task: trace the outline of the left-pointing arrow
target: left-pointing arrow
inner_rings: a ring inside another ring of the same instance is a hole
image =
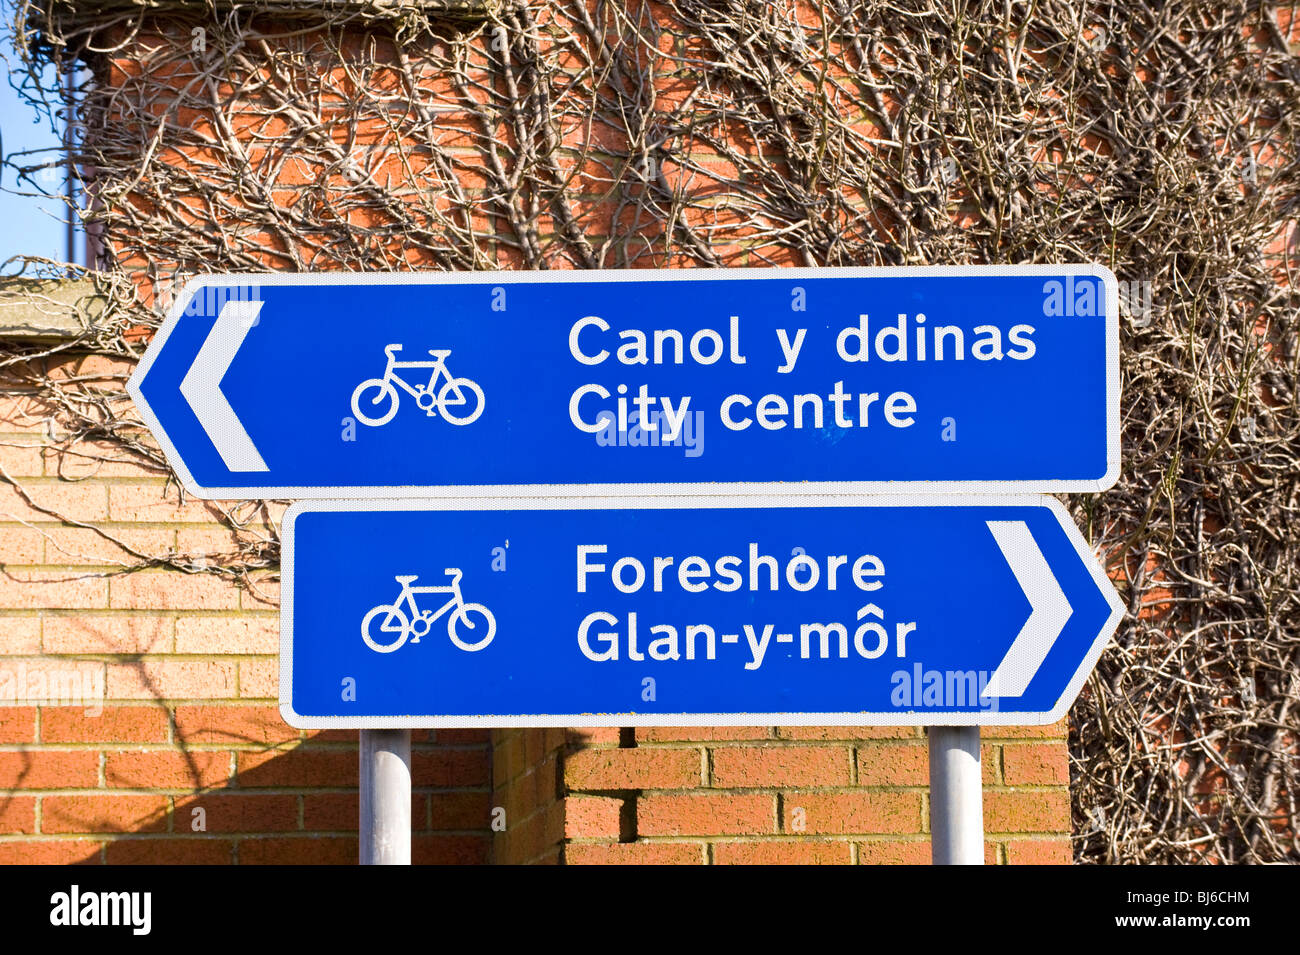
[[[257,321],[262,305],[260,301],[226,302],[180,386],[180,390],[229,470],[233,472],[269,471],[268,467],[220,387],[220,383],[247,335]]]

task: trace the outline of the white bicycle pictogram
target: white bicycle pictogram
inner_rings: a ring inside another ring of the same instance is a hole
[[[485,402],[483,391],[477,383],[466,377],[453,377],[446,365],[446,359],[451,353],[450,349],[431,349],[432,361],[397,362],[396,355],[403,347],[400,343],[385,346],[387,366],[383,377],[365,380],[356,387],[351,398],[351,407],[357,419],[367,426],[379,427],[391,420],[398,410],[400,400],[397,385],[415,398],[417,405],[431,418],[440,412],[445,420],[454,425],[469,425],[481,415]],[[411,385],[396,372],[400,370],[417,369],[430,371],[427,383]],[[363,408],[379,414],[367,414]],[[439,386],[439,378],[447,379]]]
[[[495,636],[496,622],[490,610],[481,604],[464,602],[459,588],[463,572],[457,568],[446,568],[444,572],[453,579],[448,585],[413,587],[418,575],[395,576],[402,589],[392,604],[382,604],[371,609],[361,622],[361,634],[367,646],[379,653],[392,652],[404,645],[409,637],[412,644],[419,643],[421,637],[428,633],[433,623],[454,607],[447,623],[447,634],[452,643],[461,650],[472,652],[485,648]],[[451,593],[451,598],[437,611],[420,610],[416,601],[416,594]],[[377,619],[379,639],[372,638],[372,626]],[[380,642],[385,634],[392,635],[389,643]],[[409,614],[402,609],[404,603],[409,607]],[[478,638],[476,642],[468,642],[473,636]]]

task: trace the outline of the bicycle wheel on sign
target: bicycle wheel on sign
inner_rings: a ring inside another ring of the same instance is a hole
[[[399,398],[396,390],[390,382],[384,379],[368,379],[357,386],[352,395],[351,406],[356,418],[367,426],[376,427],[384,425],[396,414],[399,404]],[[381,412],[376,418],[363,412],[362,407]],[[366,395],[374,388],[373,396]],[[387,409],[383,410],[385,400],[388,404]]]
[[[467,603],[449,617],[448,628],[448,635],[454,645],[462,650],[472,652],[482,649],[490,643],[495,635],[496,623],[494,616],[485,606],[475,603]],[[478,638],[477,642],[467,642],[463,637]]]
[[[439,410],[445,420],[454,425],[468,425],[479,417],[484,409],[485,401],[483,392],[479,385],[469,378],[449,378],[438,392],[437,401]]]
[[[371,609],[363,619],[361,626],[361,633],[365,644],[377,653],[388,653],[400,648],[407,640],[411,632],[411,628],[406,616],[400,608],[394,605],[381,605]],[[382,614],[383,618],[376,628],[381,635],[397,633],[392,642],[387,644],[379,642],[371,636],[372,623]],[[395,626],[389,621],[395,621]]]

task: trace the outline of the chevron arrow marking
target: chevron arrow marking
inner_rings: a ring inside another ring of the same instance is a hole
[[[990,679],[984,694],[994,697],[1018,697],[1024,693],[1073,613],[1072,608],[1024,521],[988,521],[986,522],[1015,577],[1031,604],[1031,612],[1010,648]]]
[[[230,366],[249,331],[256,323],[263,303],[259,301],[239,301],[226,303],[180,385],[180,390],[229,470],[233,472],[255,472],[269,469],[220,387],[220,383]]]

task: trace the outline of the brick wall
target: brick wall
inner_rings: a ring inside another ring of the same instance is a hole
[[[358,756],[356,732],[301,732],[285,725],[278,714],[278,605],[273,569],[244,581],[157,567],[121,574],[141,554],[160,561],[180,556],[186,562],[232,548],[232,532],[215,521],[215,504],[180,499],[165,475],[125,461],[94,462],[84,444],[77,453],[54,452],[46,431],[54,411],[29,396],[9,394],[0,399],[0,466],[0,486],[0,862],[317,862],[354,863],[357,857]],[[442,730],[417,732],[413,743],[413,856],[418,862],[487,862],[491,759],[487,732]],[[129,414],[121,387],[128,368],[90,357],[49,367],[51,374],[99,378],[116,414]],[[273,535],[282,506],[248,506],[240,536]]]
[[[568,824],[564,858],[567,863],[704,864],[923,864],[928,862],[928,751],[923,731],[915,728],[792,727],[708,727],[594,731],[576,739],[563,764]],[[1064,863],[1070,862],[1068,776],[1063,724],[1044,727],[986,729],[982,746],[987,862]]]
[[[560,862],[572,812],[564,797],[562,781],[565,730],[552,729],[511,729],[495,731],[492,735],[493,753],[493,832],[492,861],[496,864],[552,864]]]

